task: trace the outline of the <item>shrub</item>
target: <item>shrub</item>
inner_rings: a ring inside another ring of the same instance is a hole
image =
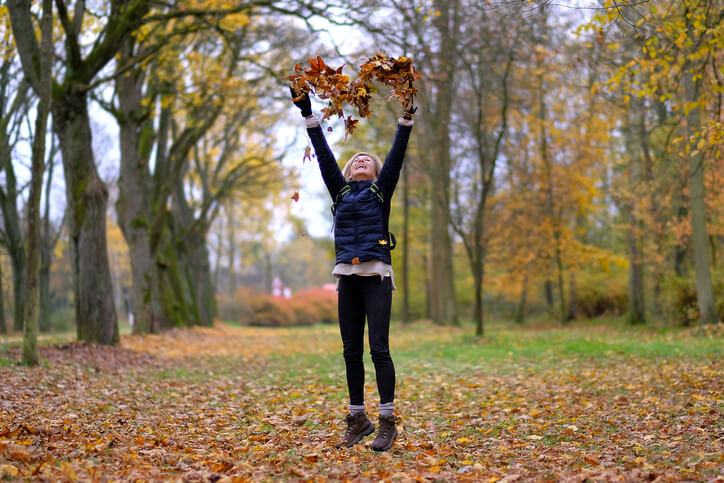
[[[672,276],[666,279],[664,286],[664,293],[669,303],[667,309],[667,313],[670,319],[674,324],[684,326],[691,326],[699,323],[699,313],[695,281],[693,274],[692,277],[688,277]],[[720,321],[724,320],[724,271],[715,269],[712,273],[712,289],[714,297],[714,308],[718,318]]]
[[[289,299],[256,292],[248,289],[239,289],[231,299],[222,294],[217,297],[220,318],[248,325],[272,327],[279,327],[295,325],[312,325],[318,323],[337,323],[337,301],[336,292],[316,288],[297,292]]]
[[[588,273],[582,271],[577,280],[577,290],[575,303],[573,309],[575,316],[588,318],[606,315],[620,315],[626,312],[628,300],[628,281],[625,276],[611,277],[609,273],[601,272]]]
[[[294,325],[296,321],[294,312],[288,299],[286,299],[265,294],[255,294],[247,300],[252,310],[252,315],[246,322],[250,325],[257,326],[274,327],[289,326]]]
[[[318,288],[300,291],[294,294],[292,298],[292,306],[298,319],[297,323],[301,325],[309,325],[317,323],[337,323],[338,319],[337,304],[337,296],[336,292]]]

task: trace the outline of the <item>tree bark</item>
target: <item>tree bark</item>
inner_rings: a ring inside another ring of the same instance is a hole
[[[409,304],[409,167],[409,161],[403,165],[402,175],[403,181],[402,204],[403,202],[403,221],[402,244],[402,275],[403,297],[403,304],[401,317],[403,324],[407,325],[410,321]]]
[[[543,288],[544,294],[544,298],[546,302],[546,305],[549,311],[553,311],[554,305],[553,282],[549,278],[544,281]]]
[[[40,332],[46,332],[50,330],[51,303],[50,282],[50,276],[52,261],[52,252],[59,238],[65,220],[61,221],[60,225],[57,227],[57,231],[53,230],[50,220],[50,208],[51,190],[54,168],[55,145],[52,141],[47,163],[47,173],[45,191],[45,205],[43,217],[43,227],[42,231],[40,252],[39,283],[39,314],[38,323]]]
[[[475,295],[474,318],[476,329],[476,335],[482,337],[484,334],[484,326],[483,322],[484,318],[484,309],[482,296],[483,296],[482,287],[483,289],[484,275],[484,254],[480,252],[472,264],[473,276],[474,274]]]
[[[13,330],[22,332],[25,303],[26,250],[17,203],[18,195],[17,180],[12,162],[12,152],[9,122],[12,115],[18,115],[27,102],[29,88],[23,81],[19,86],[11,103],[9,98],[0,108],[0,112],[4,118],[3,122],[4,128],[0,133],[0,172],[5,171],[5,184],[0,186],[0,209],[2,213],[5,236],[5,246],[11,260],[11,269],[13,276]],[[8,69],[10,61],[4,61],[0,70],[0,82],[9,86],[11,81]]]
[[[515,322],[520,324],[524,323],[525,319],[525,314],[527,302],[528,286],[528,268],[527,265],[522,282],[521,292],[519,301],[515,316]]]
[[[91,134],[86,91],[83,87],[71,84],[66,88],[58,91],[53,100],[54,125],[62,153],[69,213],[69,229],[72,258],[73,280],[77,333],[79,340],[109,345],[119,344],[118,320],[114,304],[110,269],[107,250],[106,221],[108,190],[98,174],[91,146]]]
[[[73,21],[69,18],[66,4],[61,0],[55,0],[62,26],[66,51],[65,80],[53,84],[53,104],[54,130],[58,136],[63,159],[69,215],[69,226],[77,330],[79,339],[104,344],[117,344],[119,340],[117,317],[114,305],[106,238],[106,212],[108,192],[98,174],[92,151],[91,136],[88,108],[88,89],[97,75],[115,56],[123,39],[137,29],[150,7],[149,0],[140,0],[124,6],[123,15],[112,15],[85,58],[80,47],[80,28],[85,13],[84,2],[77,2]],[[42,91],[40,59],[41,55],[34,29],[29,0],[11,0],[7,4],[13,28],[16,45],[25,75],[36,92]]]
[[[5,316],[4,287],[3,289],[2,274],[2,263],[0,263],[0,334],[7,334],[8,332]]]
[[[431,81],[435,87],[428,90],[429,97],[428,102],[435,105],[426,124],[431,131],[427,137],[433,144],[426,150],[431,155],[426,159],[431,183],[430,226],[431,233],[430,256],[430,280],[432,285],[430,292],[430,309],[433,322],[458,324],[455,295],[452,241],[450,233],[450,213],[449,202],[451,157],[450,152],[450,130],[453,96],[458,7],[457,2],[445,2],[439,7],[440,15],[433,20],[441,39],[440,50],[438,54],[439,65],[438,80]]]
[[[43,0],[43,11],[41,19],[41,29],[42,41],[40,65],[40,88],[37,93],[38,101],[32,147],[31,179],[28,203],[27,234],[27,250],[26,303],[24,319],[22,363],[34,367],[39,362],[37,345],[38,331],[39,295],[40,235],[40,200],[43,188],[43,177],[45,169],[45,151],[48,119],[51,105],[52,70],[52,0]]]
[[[696,282],[696,292],[700,321],[702,325],[717,323],[717,316],[714,305],[711,277],[711,267],[706,220],[706,207],[704,177],[704,152],[691,145],[692,152],[688,154],[689,160],[689,172],[692,236]],[[695,78],[695,73],[685,69],[685,75],[684,84],[687,102],[697,102],[700,80]],[[686,117],[688,136],[689,140],[700,127],[700,108],[697,104]],[[696,154],[694,150],[701,151]]]
[[[184,280],[188,295],[187,301],[194,316],[192,323],[196,323],[206,326],[212,326],[215,313],[215,304],[214,289],[211,279],[211,271],[208,251],[205,240],[205,223],[195,223],[194,214],[185,197],[182,180],[179,180],[174,193],[171,212],[174,219],[176,245],[178,252],[180,273]]]
[[[116,78],[116,91],[118,95],[118,112],[116,117],[120,131],[121,169],[118,183],[119,193],[116,208],[121,229],[128,246],[132,272],[131,303],[134,320],[133,333],[158,333],[163,326],[159,290],[158,268],[151,248],[150,229],[150,218],[152,181],[148,162],[154,140],[154,130],[151,121],[144,117],[145,109],[142,105],[143,97],[142,88],[145,77],[145,71],[141,69],[134,69],[129,72]],[[130,37],[125,40],[121,52],[121,65],[125,65],[133,57],[134,41]]]
[[[187,247],[189,247],[190,259],[189,267],[191,269],[189,274],[190,278],[189,282],[194,289],[194,293],[200,317],[200,323],[205,326],[212,326],[216,313],[215,290],[211,274],[211,266],[209,262],[209,253],[204,236],[194,231],[187,239]]]
[[[227,219],[228,239],[229,246],[228,249],[228,293],[230,297],[233,297],[236,292],[237,285],[236,274],[236,234],[234,218],[232,215],[232,211],[230,208]],[[218,252],[221,253],[221,248]]]
[[[5,167],[5,177],[6,185],[4,190],[0,188],[0,202],[2,206],[3,218],[6,237],[6,246],[11,263],[13,279],[13,329],[18,332],[23,330],[23,320],[25,309],[26,250],[21,228],[17,205],[17,183],[15,173],[11,163],[10,154],[10,148],[7,138],[3,135],[1,150],[2,148],[3,163]]]
[[[633,325],[646,323],[646,318],[644,300],[644,269],[642,257],[640,236],[641,222],[637,209],[637,198],[636,187],[640,181],[640,151],[635,143],[633,130],[641,121],[637,116],[644,116],[643,112],[634,113],[631,109],[629,115],[629,125],[625,132],[625,141],[629,162],[627,179],[628,185],[629,199],[625,200],[623,210],[627,225],[626,231],[629,260],[628,304],[627,315],[628,322]],[[642,110],[642,105],[637,107]]]
[[[567,322],[563,274],[564,270],[561,249],[561,222],[555,208],[554,197],[552,167],[550,159],[548,154],[546,116],[546,108],[543,76],[541,72],[538,77],[539,103],[539,110],[538,114],[540,127],[540,148],[546,181],[546,205],[548,214],[552,227],[554,242],[554,260],[556,269],[559,295],[560,319],[563,323]],[[539,64],[538,68],[541,69],[542,65]]]

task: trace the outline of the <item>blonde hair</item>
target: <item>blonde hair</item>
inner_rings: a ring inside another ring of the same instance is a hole
[[[359,152],[352,157],[345,165],[342,171],[343,176],[346,181],[351,181],[351,173],[352,165],[356,158],[363,156],[369,157],[373,162],[375,170],[375,178],[378,177],[382,168],[382,162],[379,157],[373,154],[365,152]]]

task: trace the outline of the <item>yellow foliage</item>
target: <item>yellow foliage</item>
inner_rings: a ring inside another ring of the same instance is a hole
[[[249,24],[250,18],[247,14],[243,13],[235,13],[225,16],[220,22],[220,27],[225,30],[232,31]]]

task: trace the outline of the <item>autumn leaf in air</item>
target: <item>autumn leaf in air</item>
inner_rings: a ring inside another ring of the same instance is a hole
[[[307,146],[305,150],[305,151],[303,159],[303,165],[308,159],[310,162],[312,161],[311,146]]]
[[[366,58],[360,66],[359,76],[352,80],[342,72],[343,66],[336,68],[329,67],[320,56],[308,60],[309,67],[305,67],[301,64],[296,64],[293,75],[286,77],[295,93],[299,93],[299,100],[306,93],[312,93],[321,99],[327,101],[327,105],[322,109],[323,119],[329,119],[334,115],[345,120],[345,140],[354,130],[358,122],[349,115],[345,116],[343,106],[347,104],[357,109],[358,115],[363,118],[371,118],[370,102],[372,94],[378,91],[373,83],[379,83],[391,89],[388,99],[395,98],[404,106],[410,106],[417,91],[412,83],[421,76],[415,69],[410,58],[406,57],[394,58],[378,52],[374,57]]]
[[[291,198],[293,201],[298,202],[299,200],[299,192],[297,191],[295,191]]]

